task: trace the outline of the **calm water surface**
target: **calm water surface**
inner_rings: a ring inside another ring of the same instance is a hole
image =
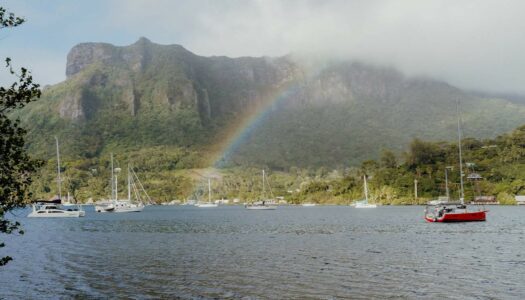
[[[251,211],[232,206],[207,209],[187,206],[149,206],[142,213],[122,214],[96,214],[90,207],[85,218],[73,219],[29,219],[24,217],[28,212],[18,212],[27,234],[20,236],[0,236],[8,244],[1,253],[8,253],[16,259],[0,270],[0,298],[10,299],[67,298],[190,298],[298,299],[313,298],[329,299],[338,298],[525,298],[525,207],[491,207],[487,223],[429,224],[422,220],[423,207],[380,207],[376,209],[357,209],[349,207],[280,207],[274,211]]]

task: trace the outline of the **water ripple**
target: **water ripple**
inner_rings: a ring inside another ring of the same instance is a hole
[[[451,299],[520,298],[525,292],[521,279],[525,277],[525,254],[522,250],[525,228],[520,209],[500,207],[491,210],[488,222],[471,224],[429,224],[422,221],[422,207],[383,207],[365,212],[347,207],[318,207],[306,209],[299,207],[282,207],[272,212],[250,212],[238,207],[224,207],[208,210],[189,207],[149,207],[141,214],[97,214],[89,211],[86,218],[71,220],[46,220],[22,219],[27,232],[23,237],[8,237],[6,250],[15,253],[15,260],[0,271],[1,298],[16,299],[80,298],[85,299],[118,298],[156,299],[161,298],[202,299],[355,299],[444,298]]]

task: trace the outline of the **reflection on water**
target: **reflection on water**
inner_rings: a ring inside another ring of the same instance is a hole
[[[21,219],[27,232],[24,236],[2,236],[7,243],[5,251],[16,259],[0,270],[0,298],[66,298],[77,296],[84,298],[131,297],[142,298],[244,298],[398,298],[441,297],[462,299],[469,298],[518,298],[525,293],[525,257],[524,244],[525,222],[521,216],[525,213],[525,207],[492,207],[486,223],[430,224],[422,221],[423,207],[381,207],[369,210],[360,210],[349,207],[282,207],[274,211],[248,211],[240,207],[221,207],[214,209],[201,209],[193,207],[153,207],[136,214],[97,214],[90,210],[84,219]]]

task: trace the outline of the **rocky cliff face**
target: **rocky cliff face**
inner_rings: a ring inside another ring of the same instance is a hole
[[[68,55],[66,74],[69,81],[81,81],[81,87],[92,90],[103,89],[117,91],[121,94],[117,98],[126,104],[131,115],[139,114],[141,108],[178,110],[184,108],[196,108],[204,119],[217,119],[225,114],[238,113],[263,98],[265,93],[282,85],[295,78],[296,69],[293,63],[284,59],[260,58],[246,58],[232,59],[224,57],[214,57],[208,58],[195,55],[178,45],[163,46],[152,43],[144,37],[132,45],[124,47],[98,43],[85,43],[75,46]],[[83,110],[85,99],[82,93],[74,93],[70,95],[64,95],[60,108],[60,116],[77,121],[84,120],[86,114]],[[102,102],[111,101],[105,97]]]
[[[400,150],[414,137],[433,139],[449,139],[454,136],[456,98],[462,101],[467,135],[480,137],[491,136],[510,130],[525,122],[525,106],[502,99],[487,99],[464,92],[443,82],[426,79],[408,78],[394,69],[344,61],[332,62],[316,68],[289,56],[273,58],[266,57],[252,58],[204,57],[196,55],[178,45],[158,45],[142,37],[134,44],[122,47],[99,43],[84,43],[73,47],[68,55],[66,70],[67,80],[47,90],[42,100],[27,107],[28,119],[40,119],[38,130],[30,130],[32,145],[45,144],[45,134],[64,135],[63,139],[84,156],[96,156],[108,145],[135,147],[162,145],[201,147],[216,140],[223,130],[261,105],[271,102],[272,113],[267,115],[246,137],[234,157],[235,162],[246,164],[263,164],[278,168],[293,166],[331,166],[355,164],[364,159],[376,157],[382,148]]]

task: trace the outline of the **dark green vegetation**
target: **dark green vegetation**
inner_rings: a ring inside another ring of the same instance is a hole
[[[197,197],[204,193],[207,175],[213,177],[214,198],[231,198],[254,199],[260,196],[260,168],[270,169],[275,196],[284,196],[293,201],[319,201],[342,203],[361,197],[361,175],[365,172],[370,175],[373,192],[382,203],[414,203],[413,182],[416,177],[420,183],[420,201],[442,193],[444,165],[453,165],[457,158],[453,145],[436,141],[456,139],[455,103],[458,98],[462,104],[465,135],[477,138],[491,138],[525,124],[525,105],[515,101],[469,93],[435,80],[407,77],[393,69],[341,61],[315,65],[289,56],[277,58],[254,58],[200,57],[177,45],[162,46],[142,38],[133,45],[118,47],[108,44],[88,43],[75,46],[68,55],[67,80],[45,89],[43,99],[28,106],[18,114],[28,128],[29,148],[32,153],[50,161],[33,188],[38,197],[48,197],[54,193],[54,134],[60,139],[66,188],[81,201],[105,197],[109,192],[109,153],[114,152],[121,166],[131,161],[152,196],[158,201]],[[466,158],[479,165],[479,171],[489,181],[482,184],[484,194],[519,193],[514,187],[521,173],[515,164],[500,161],[510,145],[500,142],[503,137],[493,141],[466,140],[478,146],[467,147]],[[233,132],[252,118],[257,122],[226,161],[221,161],[222,170],[208,169]],[[487,143],[496,143],[498,148],[485,148],[476,149]],[[376,162],[384,148],[393,151]],[[496,179],[491,170],[499,170],[502,178]],[[450,179],[457,183],[457,166]],[[416,137],[429,142],[413,141]]]
[[[408,151],[403,154],[403,162],[398,164],[392,152],[384,151],[379,161],[370,160],[363,162],[359,169],[343,178],[314,180],[307,184],[293,199],[300,201],[329,201],[340,203],[362,193],[362,175],[367,174],[370,178],[369,183],[373,201],[384,204],[422,204],[432,199],[445,195],[445,167],[454,167],[448,172],[451,199],[459,199],[459,180],[458,149],[456,144],[444,142],[425,142],[417,139],[412,141]],[[465,190],[465,199],[468,201],[479,195],[495,195],[501,204],[515,204],[513,195],[520,194],[525,194],[525,125],[510,133],[488,140],[465,139],[463,143],[465,167],[464,172],[467,176],[473,173],[479,173],[484,179],[474,182],[466,179]],[[418,180],[418,200],[414,198],[414,179]]]
[[[421,204],[445,194],[445,167],[452,167],[448,174],[451,199],[459,199],[459,180],[458,149],[456,143],[442,142],[427,142],[416,139],[410,143],[409,150],[397,157],[393,152],[384,149],[379,160],[366,160],[358,167],[330,169],[324,167],[303,169],[293,167],[285,171],[270,171],[268,178],[272,188],[267,196],[282,196],[288,201],[294,203],[310,202],[330,204],[348,204],[363,197],[363,184],[362,177],[365,173],[369,178],[369,186],[372,201],[384,204]],[[132,161],[146,188],[157,202],[163,202],[175,199],[201,199],[207,197],[207,177],[212,178],[213,199],[242,199],[242,201],[260,199],[262,191],[261,169],[242,167],[223,169],[187,169],[192,161],[199,156],[195,153],[183,152],[163,146],[138,152],[130,152],[130,156],[121,159]],[[510,133],[493,139],[480,140],[468,138],[463,141],[465,174],[478,173],[484,178],[476,183],[466,180],[465,188],[467,202],[477,195],[495,195],[502,204],[514,204],[514,194],[525,194],[525,125]],[[64,162],[65,187],[79,200],[85,201],[91,198],[97,200],[109,194],[109,158],[103,158],[99,161],[95,159]],[[35,194],[48,196],[56,191],[53,180],[55,179],[54,160],[50,160],[48,166],[42,170],[42,177],[33,185]],[[418,200],[414,196],[414,179],[418,181]],[[123,180],[119,183],[121,196],[125,193],[125,185]]]
[[[23,234],[19,222],[13,222],[6,218],[6,214],[12,210],[24,206],[27,199],[31,196],[28,189],[32,181],[31,177],[41,163],[30,158],[24,146],[24,140],[26,132],[20,125],[19,120],[8,118],[12,112],[21,108],[30,102],[40,97],[41,93],[38,84],[33,83],[33,79],[29,71],[23,67],[18,73],[11,66],[11,60],[6,58],[6,68],[16,81],[8,87],[0,87],[0,233],[10,234],[16,232]],[[15,27],[22,24],[24,20],[0,7],[0,29]],[[12,258],[8,256],[0,257],[0,266],[7,264]],[[4,247],[4,243],[0,242],[0,248]]]
[[[45,89],[43,99],[27,107],[20,115],[29,129],[29,150],[46,159],[54,155],[53,136],[58,135],[64,154],[76,159],[90,159],[108,156],[110,151],[126,155],[131,151],[143,151],[161,146],[180,151],[200,152],[205,159],[221,149],[217,146],[245,119],[251,119],[254,110],[260,113],[260,107],[267,108],[270,113],[262,115],[253,131],[249,132],[225,165],[230,166],[265,166],[275,170],[287,170],[291,167],[340,168],[358,165],[364,160],[378,158],[382,149],[392,149],[397,155],[404,151],[413,138],[428,140],[451,140],[455,135],[455,100],[461,99],[466,135],[478,138],[489,138],[509,131],[525,123],[525,105],[506,100],[473,95],[442,82],[428,79],[408,78],[395,70],[348,62],[333,62],[315,65],[288,56],[277,58],[250,58],[204,57],[196,55],[177,45],[159,45],[142,38],[133,45],[120,48],[109,44],[91,43],[77,45],[69,52],[66,72],[68,80]],[[208,161],[193,161],[193,167],[208,167]]]

